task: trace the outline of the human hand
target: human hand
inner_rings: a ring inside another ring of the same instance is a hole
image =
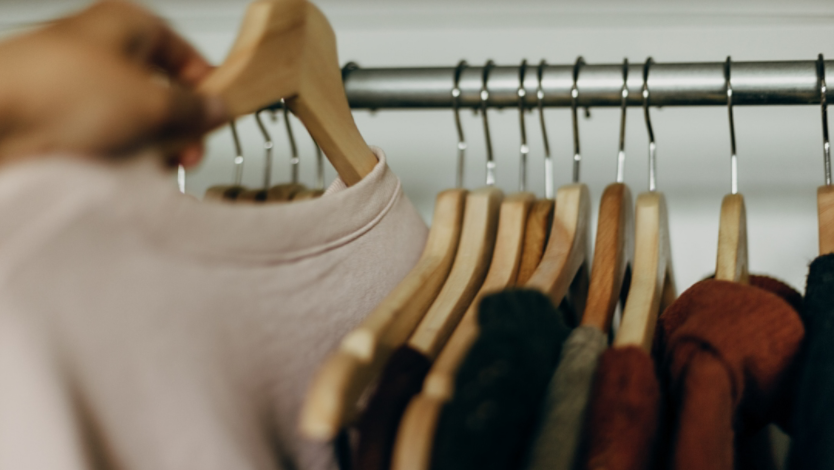
[[[218,98],[199,95],[194,88],[212,69],[205,59],[160,18],[134,4],[117,0],[108,0],[96,4],[81,13],[56,21],[41,29],[0,43],[0,162],[59,152],[93,156],[122,156],[149,148],[159,149],[170,163],[192,166],[201,160],[203,153],[202,137],[208,131],[227,121],[224,105]]]

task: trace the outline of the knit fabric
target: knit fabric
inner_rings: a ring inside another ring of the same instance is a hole
[[[562,315],[542,293],[529,290],[511,290],[485,297],[481,302],[478,317],[481,333],[463,362],[456,378],[454,397],[442,410],[435,439],[431,468],[438,470],[455,469],[502,470],[517,467],[520,463],[549,379],[557,363],[562,346],[570,331],[564,322]]]
[[[793,418],[793,437],[788,461],[790,470],[834,469],[834,384],[834,253],[818,257],[810,266],[803,311],[806,328],[806,342],[801,365]]]
[[[596,470],[645,470],[651,468],[660,418],[660,386],[656,375],[654,361],[645,351],[636,347],[609,348],[601,356],[593,388],[588,413],[588,456],[584,468]]]
[[[607,335],[594,326],[581,326],[574,329],[564,344],[559,364],[549,384],[545,402],[541,412],[541,423],[530,452],[526,468],[532,470],[572,470],[580,459],[580,452],[585,426],[585,420],[592,387],[600,357],[608,346]]]
[[[393,353],[382,374],[378,387],[374,393],[357,427],[359,436],[353,468],[357,470],[384,470],[390,468],[392,454],[398,427],[403,414],[410,400],[420,391],[423,381],[431,366],[430,360],[423,354],[407,346],[402,346]]]
[[[777,417],[784,406],[789,389],[788,384],[804,334],[804,328],[797,312],[786,299],[796,299],[796,294],[779,281],[758,279],[752,283],[774,290],[769,291],[757,286],[714,280],[701,281],[685,292],[664,312],[664,366],[671,402],[677,409],[673,430],[674,436],[670,466],[676,470],[701,469],[731,470],[740,463],[734,449],[734,442],[748,438]]]

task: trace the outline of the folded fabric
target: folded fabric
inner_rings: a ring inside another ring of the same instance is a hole
[[[456,377],[454,397],[441,411],[432,457],[432,468],[439,470],[453,469],[504,470],[517,467],[520,463],[549,379],[557,363],[562,345],[571,330],[565,325],[562,313],[554,307],[548,298],[539,292],[530,290],[513,290],[487,296],[482,300],[479,311],[480,335],[465,358]]]
[[[803,351],[793,418],[793,437],[789,454],[788,467],[793,470],[834,469],[834,373],[834,253],[818,257],[810,266],[803,311],[804,319],[806,323],[806,342]]]
[[[598,470],[644,470],[652,468],[661,411],[661,398],[660,385],[656,375],[654,360],[643,350],[633,346],[610,348],[601,355],[594,383],[588,413],[588,456],[583,468]]]
[[[581,448],[585,427],[586,414],[599,359],[608,346],[607,335],[594,326],[578,326],[570,335],[564,344],[558,366],[548,386],[546,398],[541,411],[541,421],[529,453],[526,468],[532,470],[572,470],[581,459]]]
[[[798,295],[785,285],[775,280],[754,276],[750,285],[714,280],[702,281],[684,292],[664,313],[662,322],[664,357],[663,368],[670,400],[676,407],[672,430],[674,438],[671,446],[670,467],[677,470],[700,469],[732,470],[734,465],[746,468],[736,453],[734,445],[749,438],[769,422],[782,420],[789,389],[788,385],[804,334],[804,329],[798,313],[787,299],[795,303]]]

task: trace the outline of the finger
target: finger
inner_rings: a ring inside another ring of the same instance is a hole
[[[229,118],[229,114],[224,103],[219,97],[203,95],[177,84],[165,88],[168,103],[166,112],[158,124],[159,138],[167,140],[173,138],[177,139],[185,137],[198,137],[215,128],[227,122]]]

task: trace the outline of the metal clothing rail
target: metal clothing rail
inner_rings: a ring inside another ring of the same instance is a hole
[[[393,68],[360,68],[353,66],[343,71],[346,92],[352,109],[451,108],[455,67]],[[733,91],[733,106],[820,104],[820,84],[814,60],[800,61],[732,62],[731,82]],[[648,79],[651,106],[682,106],[727,105],[727,97],[724,70],[724,61],[695,63],[651,63]],[[584,64],[579,67],[577,83],[578,95],[577,105],[581,107],[621,106],[623,65],[618,64]],[[488,106],[493,107],[517,107],[519,103],[519,65],[496,66],[490,73],[488,83]],[[543,105],[550,107],[570,107],[574,65],[546,65],[542,72]],[[481,106],[482,66],[473,64],[461,71],[459,107],[477,108]],[[643,62],[630,63],[627,84],[629,92],[627,102],[629,106],[642,106]],[[537,106],[537,64],[528,64],[524,75],[525,103],[532,108]],[[826,92],[828,101],[834,100],[834,86]],[[834,61],[825,61],[826,68],[834,66]]]

